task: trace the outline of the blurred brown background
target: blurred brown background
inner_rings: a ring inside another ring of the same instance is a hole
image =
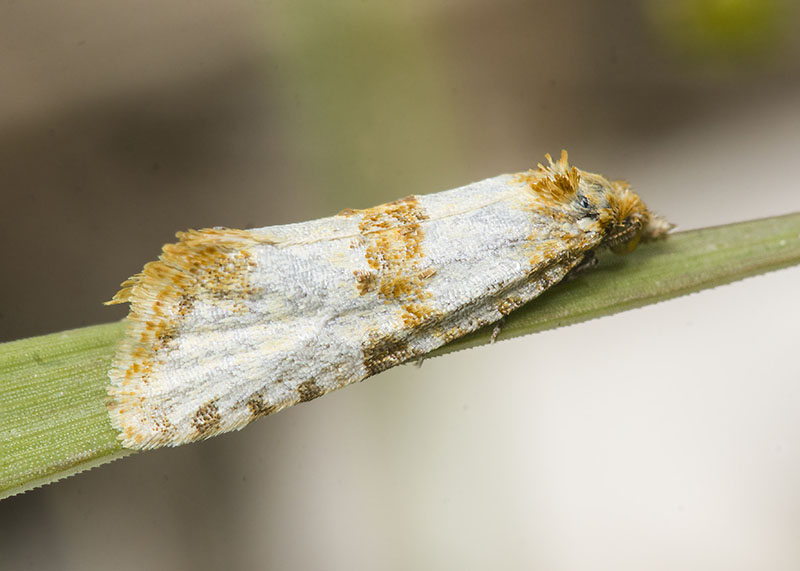
[[[0,5],[0,166],[2,270],[0,282],[0,341],[119,319],[125,309],[102,307],[121,281],[152,259],[177,230],[210,226],[255,227],[327,216],[345,207],[367,207],[412,193],[434,192],[505,172],[523,170],[564,147],[578,166],[630,181],[649,204],[685,229],[800,210],[796,165],[800,152],[800,18],[790,0],[613,0],[377,3],[345,1],[191,3],[180,0],[124,4],[79,0],[71,2],[10,2]],[[141,568],[434,569],[797,569],[800,565],[800,467],[798,331],[800,271],[793,269],[610,318],[429,361],[419,370],[407,366],[206,443],[141,454],[0,503],[0,553],[3,568],[70,569]]]

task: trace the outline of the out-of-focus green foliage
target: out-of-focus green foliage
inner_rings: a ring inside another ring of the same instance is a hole
[[[699,63],[706,62],[716,64],[738,64],[763,60],[771,55],[782,41],[785,31],[781,24],[791,7],[785,0],[651,0],[646,4],[648,16],[659,37],[670,50],[692,61]]]

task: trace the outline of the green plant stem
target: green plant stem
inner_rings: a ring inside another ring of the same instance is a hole
[[[0,499],[68,476],[131,453],[120,446],[105,410],[107,374],[116,344],[124,333],[123,321],[0,344]],[[508,317],[498,339],[510,338],[607,315],[800,263],[800,212],[796,214],[673,234],[666,240],[643,246],[627,257],[601,253],[598,267],[554,288]],[[434,356],[490,342],[492,330],[486,327],[430,354]]]
[[[116,322],[20,340],[0,345],[0,476],[0,498],[60,479],[127,454],[116,441],[116,432],[110,425],[105,405],[107,374],[116,344],[124,332],[124,322]]]

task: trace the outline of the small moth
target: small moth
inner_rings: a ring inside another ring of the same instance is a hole
[[[210,229],[177,233],[178,243],[165,245],[159,259],[125,282],[110,303],[130,303],[126,334],[117,351],[111,368],[108,409],[123,446],[140,449],[179,445],[243,427],[252,420],[324,394],[425,354],[484,325],[494,323],[591,261],[594,250],[607,246],[620,253],[634,249],[640,240],[655,239],[667,233],[671,225],[650,211],[624,181],[612,181],[569,165],[565,150],[559,160],[526,172],[499,176],[448,191],[406,198],[364,210],[345,209],[335,216],[314,221],[248,230]]]

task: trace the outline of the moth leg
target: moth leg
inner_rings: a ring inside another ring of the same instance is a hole
[[[497,321],[493,330],[490,340],[490,344],[493,344],[501,331],[502,327],[505,322],[506,318],[505,316]]]
[[[424,360],[425,362],[425,357],[423,356],[415,360],[413,364],[414,364],[415,368],[419,368],[418,369],[422,367]]]
[[[594,268],[599,263],[595,255],[594,251],[589,251],[584,254],[583,259],[567,273],[563,280],[564,282],[574,279],[587,270]]]

